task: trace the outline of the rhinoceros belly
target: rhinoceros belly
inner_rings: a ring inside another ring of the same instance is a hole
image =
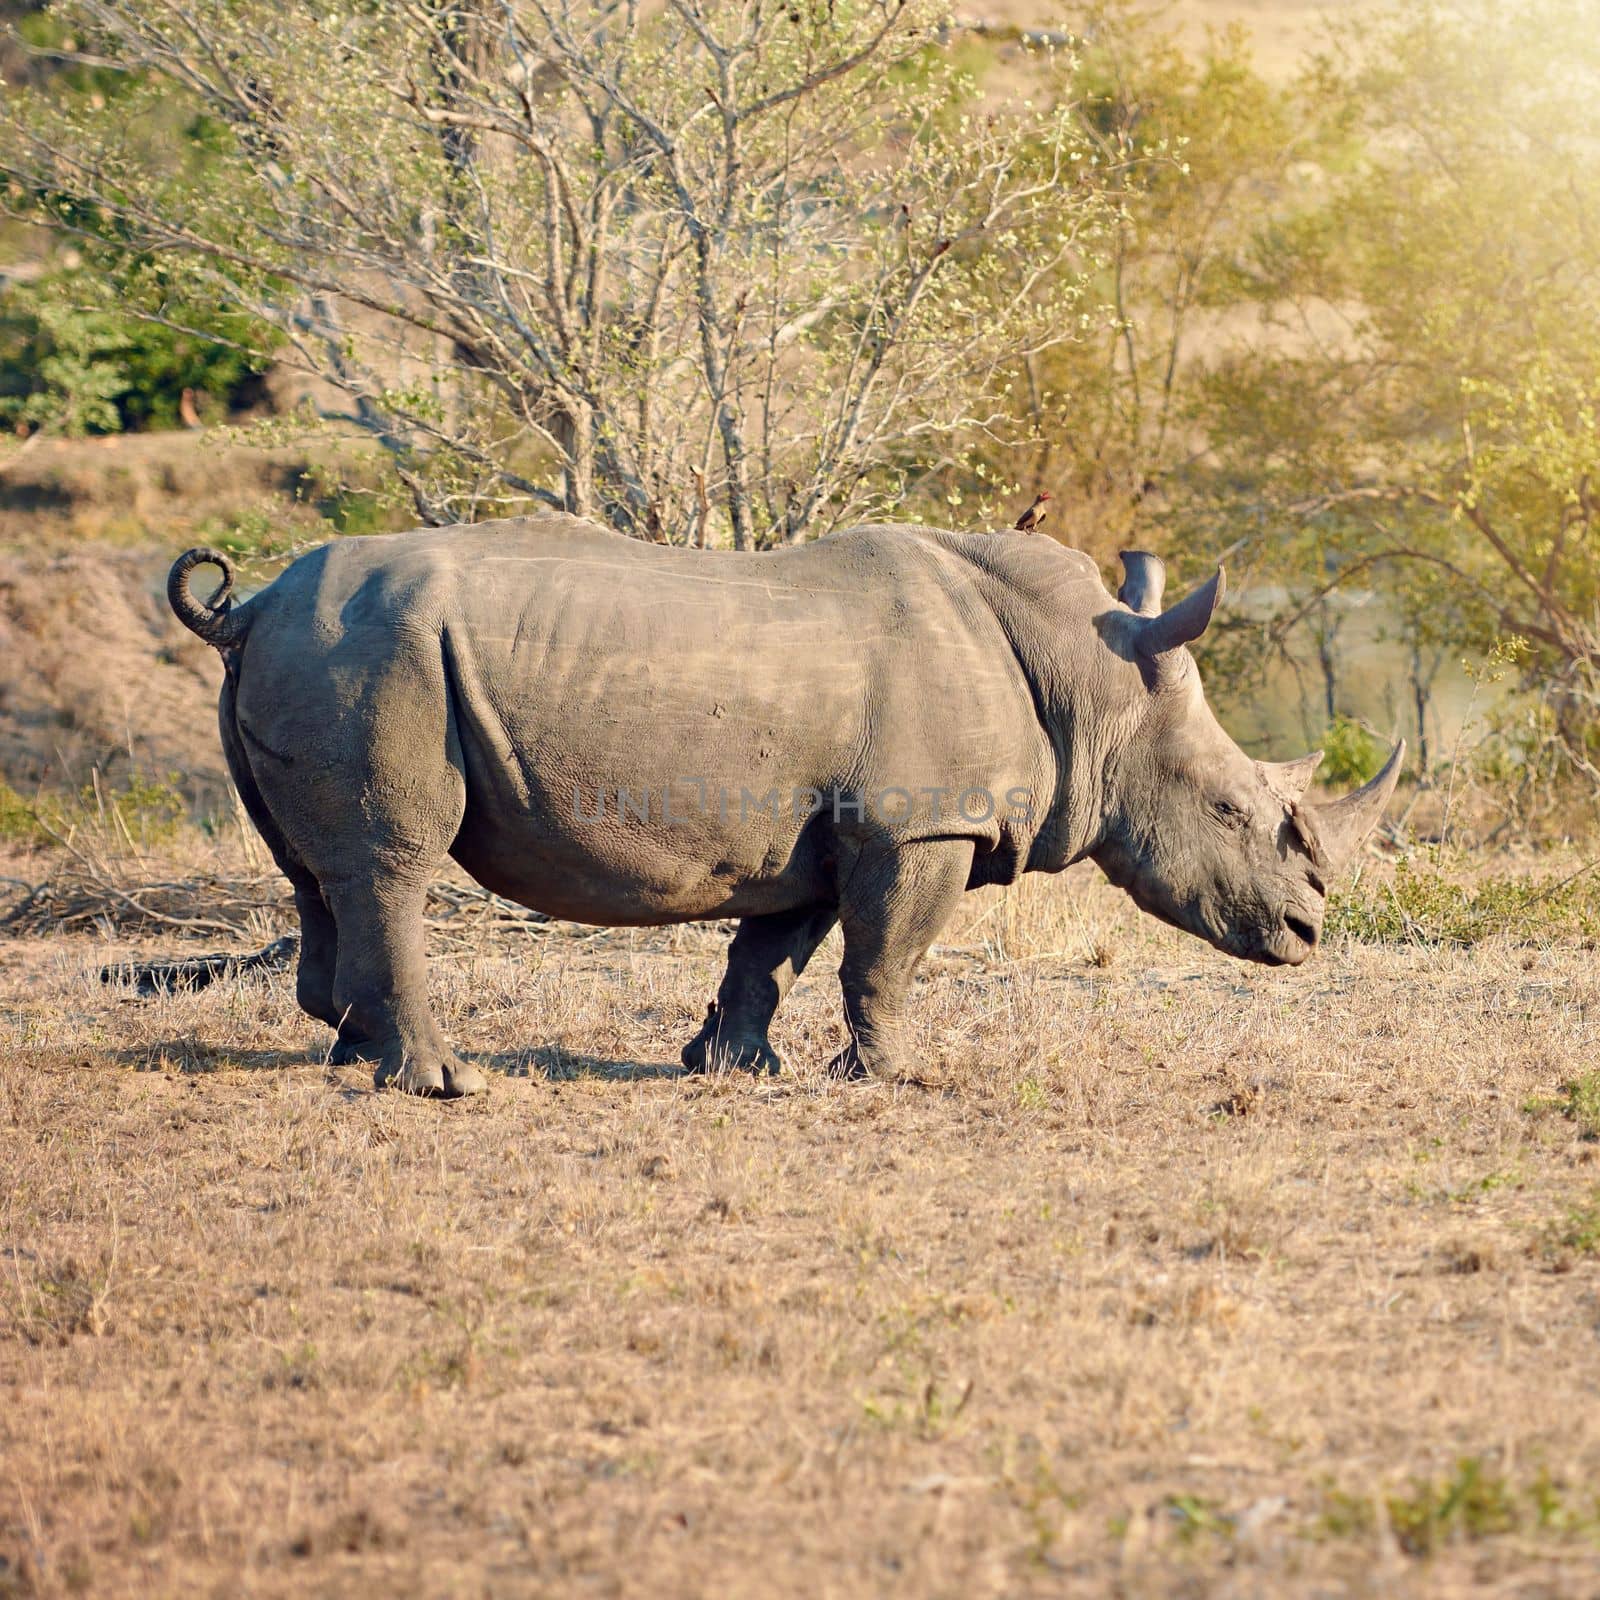
[[[452,854],[491,889],[552,914],[601,923],[641,923],[758,914],[814,903],[832,893],[832,796],[860,785],[876,675],[859,621],[847,631],[825,596],[656,571],[647,589],[621,574],[570,561],[545,571],[508,628],[492,625],[494,586],[480,569],[463,588],[461,624],[448,630],[448,661],[467,781],[467,809]]]

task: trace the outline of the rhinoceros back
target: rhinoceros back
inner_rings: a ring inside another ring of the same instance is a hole
[[[833,864],[827,826],[796,797],[978,787],[996,792],[1025,778],[1039,738],[1028,690],[992,612],[944,547],[911,531],[871,528],[795,549],[745,555],[645,545],[578,519],[553,516],[334,543],[301,559],[252,602],[249,638],[241,656],[240,711],[257,746],[284,749],[316,733],[294,715],[295,683],[335,682],[345,707],[373,706],[372,718],[347,724],[421,752],[417,732],[437,728],[464,780],[464,813],[452,852],[482,882],[538,908],[591,921],[748,914],[807,902]],[[397,699],[387,661],[434,661]],[[938,830],[923,817],[904,827]]]

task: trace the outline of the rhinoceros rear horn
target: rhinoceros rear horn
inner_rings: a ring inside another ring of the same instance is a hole
[[[1124,577],[1116,598],[1142,617],[1156,617],[1160,612],[1165,580],[1165,565],[1159,556],[1144,551],[1121,551],[1118,556],[1124,571]]]
[[[1361,788],[1335,801],[1310,807],[1315,833],[1330,867],[1337,872],[1345,866],[1375,828],[1396,786],[1406,751],[1405,740],[1400,740],[1381,771]]]
[[[1165,611],[1148,618],[1139,632],[1139,648],[1146,657],[1152,659],[1193,642],[1204,633],[1224,592],[1225,582],[1223,569],[1219,567],[1210,580]]]
[[[1304,796],[1323,757],[1323,752],[1318,750],[1288,762],[1263,762],[1259,764],[1269,786],[1286,804],[1296,805]]]

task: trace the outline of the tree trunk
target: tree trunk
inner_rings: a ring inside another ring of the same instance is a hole
[[[1419,772],[1426,774],[1430,767],[1430,746],[1428,730],[1428,717],[1431,701],[1431,683],[1428,675],[1424,672],[1420,648],[1414,644],[1411,653],[1411,681],[1416,722]]]
[[[561,409],[550,431],[562,450],[562,486],[563,508],[572,515],[588,517],[595,513],[595,475],[592,433],[592,420],[587,407],[575,405]]]
[[[1334,647],[1337,630],[1337,624],[1330,626],[1328,605],[1324,602],[1319,609],[1319,619],[1316,631],[1316,640],[1319,665],[1323,676],[1326,716],[1330,726],[1337,716],[1337,663]]]

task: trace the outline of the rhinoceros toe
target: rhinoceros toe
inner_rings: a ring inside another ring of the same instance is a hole
[[[440,1061],[419,1060],[407,1057],[399,1061],[387,1059],[380,1063],[374,1072],[374,1085],[375,1089],[392,1088],[401,1092],[424,1097],[444,1097],[446,1093],[444,1067]]]
[[[453,1099],[485,1093],[490,1081],[480,1067],[451,1058],[434,1061],[407,1058],[399,1067],[387,1062],[379,1065],[374,1074],[375,1089],[390,1088],[422,1097]]]
[[[455,1061],[446,1063],[444,1070],[444,1095],[448,1098],[464,1097],[486,1093],[489,1087],[489,1077],[478,1067],[470,1063]]]
[[[916,1076],[902,1057],[880,1045],[852,1040],[827,1066],[826,1075],[830,1080],[860,1084],[913,1080]]]

